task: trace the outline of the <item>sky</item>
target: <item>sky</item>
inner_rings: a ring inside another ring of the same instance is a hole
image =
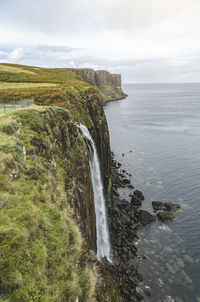
[[[121,73],[123,83],[192,82],[200,82],[200,0],[76,0],[0,0],[0,62],[5,62],[46,67],[68,67],[102,69],[115,73]]]

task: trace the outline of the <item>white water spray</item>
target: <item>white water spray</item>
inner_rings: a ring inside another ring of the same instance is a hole
[[[82,131],[84,137],[87,138],[90,143],[89,147],[90,151],[90,166],[92,182],[94,195],[95,210],[96,218],[97,243],[97,259],[102,260],[105,256],[109,262],[111,261],[110,256],[110,249],[109,234],[108,230],[106,212],[105,205],[105,201],[103,191],[103,186],[101,177],[100,166],[96,148],[95,144],[88,130],[83,124],[79,126]]]

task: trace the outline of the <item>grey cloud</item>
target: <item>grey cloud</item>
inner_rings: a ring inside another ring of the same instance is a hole
[[[36,51],[47,52],[58,53],[56,52],[63,53],[68,53],[80,50],[82,48],[78,48],[67,46],[55,46],[43,45],[39,45],[36,47]]]

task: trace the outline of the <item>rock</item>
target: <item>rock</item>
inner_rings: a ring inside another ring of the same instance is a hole
[[[135,206],[141,206],[142,204],[141,198],[140,200],[138,197],[137,197],[133,195],[131,198],[131,204]]]
[[[119,197],[120,195],[114,188],[113,191],[113,195]]]
[[[130,184],[129,186],[128,184],[128,188],[133,189],[134,189],[134,186]]]
[[[145,199],[143,193],[141,191],[137,190],[134,191],[134,196],[136,196],[138,198],[143,201]]]
[[[169,296],[165,298],[164,302],[175,302],[175,300],[170,296]]]
[[[144,290],[144,291],[147,296],[151,296],[151,290],[149,286],[145,285]]]
[[[139,213],[139,221],[144,225],[146,225],[155,221],[156,221],[156,217],[157,216],[153,215],[147,211],[143,210],[140,210]]]
[[[163,210],[164,206],[164,203],[159,201],[153,201],[152,203],[153,209],[157,211],[162,210]]]
[[[13,169],[10,174],[10,180],[12,181],[17,179],[18,177],[18,171]]]
[[[145,253],[143,256],[144,261],[145,260],[151,261],[150,260],[150,259]]]
[[[143,294],[143,290],[139,287],[136,287],[136,296],[139,300],[143,300],[144,298]]]
[[[174,212],[164,211],[159,211],[157,215],[159,219],[163,222],[168,220],[172,220],[176,218],[174,214],[172,213]]]
[[[164,203],[164,207],[165,207],[167,211],[171,212],[175,212],[180,210],[181,208],[181,206],[179,204],[171,202],[166,202],[168,203]]]
[[[142,274],[140,273],[139,272],[137,276],[139,281],[142,282],[144,280]]]
[[[161,286],[165,285],[164,284],[163,282],[160,278],[156,281],[158,281],[158,285]]]
[[[130,185],[131,182],[130,179],[125,178],[122,180],[123,184],[128,185]]]

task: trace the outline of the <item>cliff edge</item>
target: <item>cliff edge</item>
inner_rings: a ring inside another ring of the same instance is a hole
[[[0,64],[0,99],[5,103],[15,100],[34,99],[34,104],[27,108],[15,107],[11,113],[0,115],[0,301],[13,302],[66,302],[85,301],[119,302],[123,301],[115,282],[96,257],[96,221],[94,205],[94,198],[89,161],[90,157],[87,144],[81,135],[78,126],[79,122],[88,128],[96,144],[100,161],[105,193],[108,191],[111,166],[109,134],[106,119],[104,114],[102,96],[99,90],[85,82],[79,80],[73,73],[63,69],[45,69],[33,67],[5,64]]]
[[[99,88],[103,96],[104,101],[112,101],[122,99],[126,97],[127,96],[123,91],[121,85],[121,75],[119,74],[112,74],[105,70],[98,70],[96,71],[92,69],[82,68],[84,69],[69,69],[73,72],[80,76],[82,80],[87,82]]]

